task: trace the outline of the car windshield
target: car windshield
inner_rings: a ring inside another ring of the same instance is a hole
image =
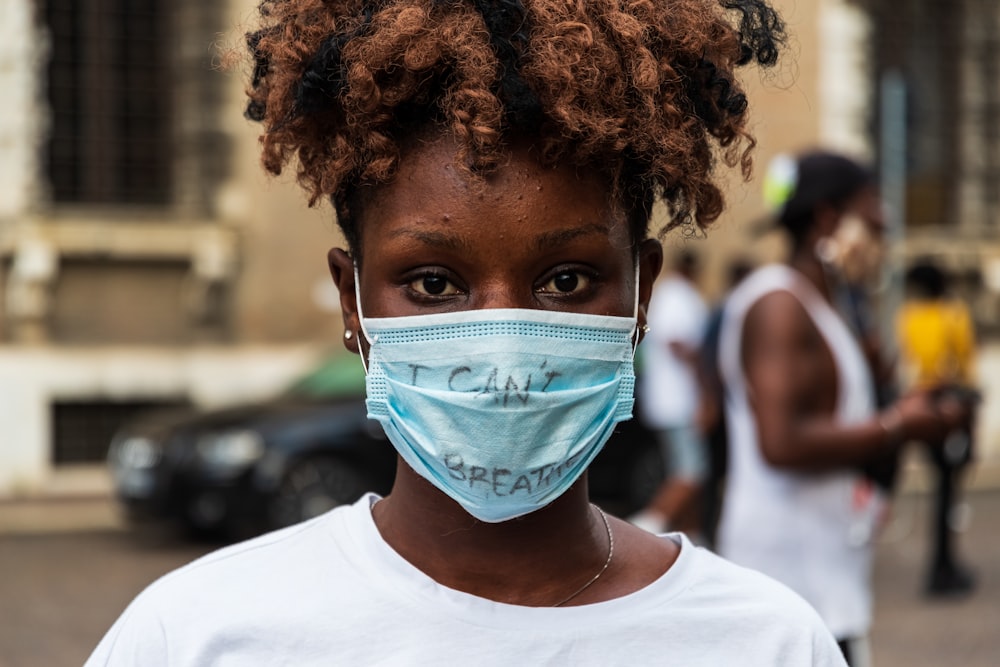
[[[364,369],[357,355],[344,352],[334,354],[325,358],[319,365],[292,383],[284,393],[290,397],[312,399],[325,399],[343,397],[363,397],[365,392],[365,376]]]

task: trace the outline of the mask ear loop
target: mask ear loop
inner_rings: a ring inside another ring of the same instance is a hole
[[[637,254],[635,261],[634,301],[633,310],[633,316],[634,324],[632,332],[632,338],[633,342],[632,349],[632,359],[634,360],[639,341],[638,328],[639,287],[640,269],[640,262]]]
[[[359,287],[360,284],[358,266],[355,261],[353,267],[355,282],[354,288],[355,292],[357,313],[362,334],[369,346],[369,351],[373,345],[378,335],[373,339],[369,334],[365,326]],[[365,353],[362,349],[359,341],[359,353],[366,377],[368,374],[368,367],[365,358]]]

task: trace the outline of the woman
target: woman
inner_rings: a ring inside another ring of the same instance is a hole
[[[904,377],[912,387],[928,388],[942,397],[951,396],[967,405],[967,419],[950,431],[939,441],[928,441],[926,450],[936,475],[931,531],[931,552],[925,582],[925,592],[930,596],[948,597],[969,594],[975,590],[975,577],[971,570],[962,563],[956,552],[958,534],[956,518],[961,506],[957,501],[961,488],[961,478],[974,457],[973,433],[979,394],[975,387],[976,342],[972,316],[967,305],[950,294],[948,276],[932,259],[920,259],[906,271],[906,281],[909,295],[897,316],[896,325]]]
[[[771,165],[772,189],[783,194],[775,202],[778,223],[791,240],[787,261],[761,267],[744,279],[727,299],[720,330],[719,365],[725,390],[729,464],[718,538],[719,553],[734,562],[768,574],[802,595],[818,612],[841,645],[850,665],[870,664],[868,636],[872,619],[871,571],[875,536],[885,500],[863,471],[899,453],[909,441],[945,433],[962,416],[958,406],[936,401],[928,391],[910,393],[879,411],[876,401],[875,369],[863,348],[857,318],[845,304],[842,270],[833,261],[844,224],[863,225],[877,235],[884,224],[874,173],[850,158],[823,150],[810,150],[791,160],[784,156]]]
[[[607,515],[588,500],[585,468],[632,406],[632,357],[662,253],[658,241],[647,237],[654,198],[664,199],[675,222],[706,224],[719,215],[723,201],[710,173],[717,145],[726,164],[748,167],[745,98],[733,77],[738,64],[774,61],[781,28],[777,15],[760,2],[731,2],[739,28],[707,0],[648,2],[475,2],[406,0],[371,3],[295,0],[262,4],[263,26],[248,39],[256,61],[248,114],[264,123],[263,164],[274,173],[293,160],[313,201],[330,196],[350,249],[330,251],[328,264],[341,294],[346,345],[367,364],[369,415],[381,423],[401,456],[393,491],[209,556],[157,582],[134,602],[98,648],[90,664],[478,664],[540,663],[841,664],[837,648],[812,611],[795,595],[760,575],[728,565],[677,535],[657,537]]]

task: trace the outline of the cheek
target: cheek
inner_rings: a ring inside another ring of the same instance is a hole
[[[615,284],[615,289],[609,291],[609,296],[613,301],[614,312],[606,313],[620,316],[631,317],[636,314],[636,308],[640,285],[637,280],[634,261],[631,256],[623,259]]]
[[[377,276],[362,276],[361,281],[359,311],[366,319],[396,316],[407,314],[400,312],[401,301],[391,288]]]

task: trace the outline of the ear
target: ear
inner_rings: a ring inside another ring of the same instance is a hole
[[[355,280],[354,261],[343,249],[333,248],[328,253],[328,264],[333,281],[339,291],[341,308],[345,331],[351,333],[349,338],[345,336],[344,345],[351,352],[360,353],[358,340],[361,334],[360,320],[358,314]]]
[[[638,287],[639,292],[637,322],[638,327],[639,343],[645,335],[645,329],[647,322],[647,312],[652,293],[653,285],[661,270],[663,262],[663,253],[662,246],[659,240],[650,238],[643,241],[640,246],[638,258],[639,266],[639,283]]]

